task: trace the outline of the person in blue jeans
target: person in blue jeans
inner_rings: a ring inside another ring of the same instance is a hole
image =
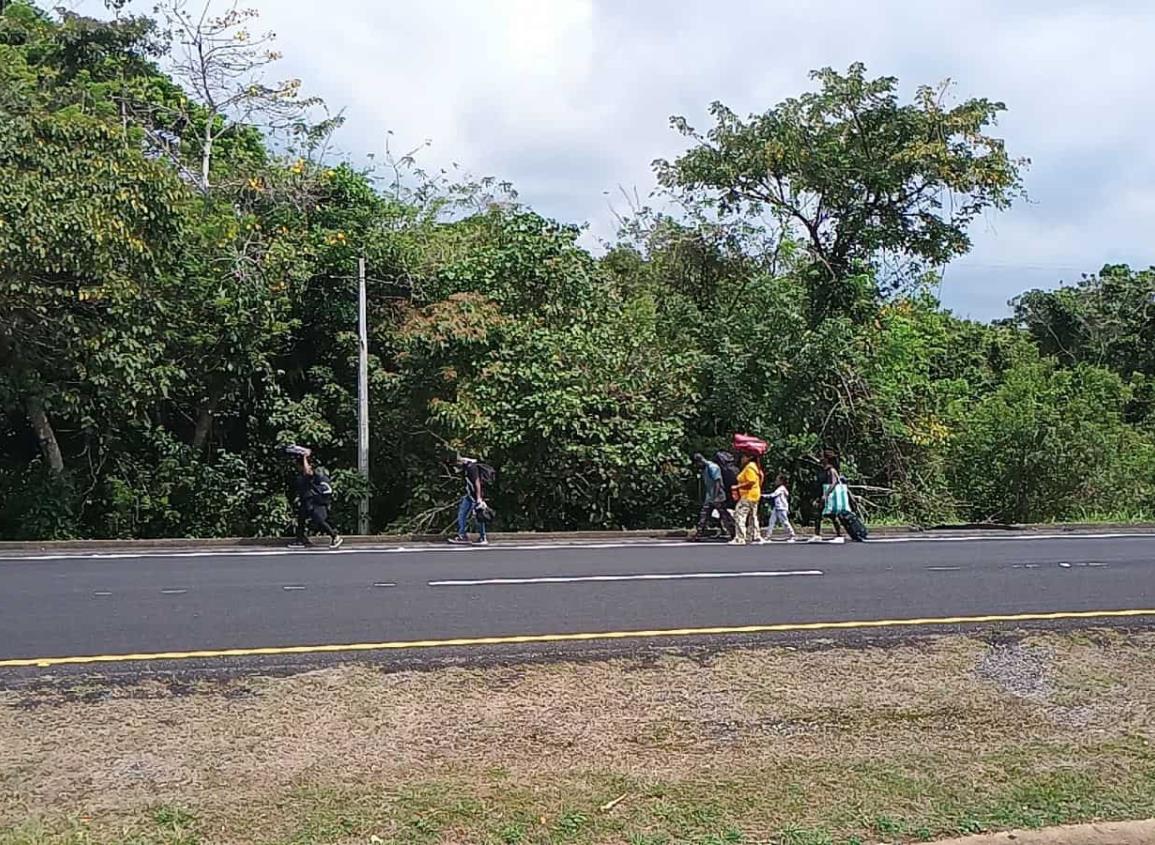
[[[488,545],[486,524],[483,520],[475,518],[478,507],[485,504],[482,478],[478,460],[458,455],[454,460],[456,467],[462,470],[465,482],[465,493],[460,502],[457,519],[457,535],[450,539],[450,543],[462,545],[471,543],[468,534],[468,522],[472,516],[477,526],[478,538],[477,545]]]

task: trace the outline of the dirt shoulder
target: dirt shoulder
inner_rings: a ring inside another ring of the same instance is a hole
[[[943,841],[936,845],[1150,845],[1155,842],[1155,820],[1133,822],[1109,823],[1054,828],[1038,831],[1023,831],[968,837]]]
[[[0,693],[0,844],[72,845],[131,841],[156,845],[207,843],[355,843],[519,845],[861,845],[878,842],[925,842],[949,836],[1071,823],[1155,817],[1155,632],[1082,631],[989,639],[945,637],[886,647],[752,648],[693,658],[671,653],[652,658],[388,673],[368,666],[342,666],[284,678],[189,679],[167,675],[125,686],[77,679]]]

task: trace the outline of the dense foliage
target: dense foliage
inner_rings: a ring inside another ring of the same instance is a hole
[[[301,441],[317,448],[339,487],[337,522],[349,528],[364,484],[356,474],[356,259],[369,265],[372,519],[375,529],[444,529],[458,486],[440,464],[450,447],[485,456],[501,473],[492,498],[506,529],[684,525],[696,494],[687,453],[721,447],[736,429],[758,433],[773,443],[768,463],[794,475],[804,505],[817,449],[836,447],[871,514],[920,521],[1151,517],[1155,501],[1155,274],[1113,266],[1073,287],[1021,295],[1012,319],[991,326],[954,318],[927,293],[933,269],[967,250],[970,219],[1014,201],[1022,167],[988,131],[1002,105],[979,99],[946,108],[942,89],[921,89],[904,105],[891,78],[869,79],[861,66],[815,74],[817,89],[745,120],[716,104],[717,127],[703,136],[676,120],[692,144],[682,158],[655,165],[674,214],[639,209],[598,256],[581,246],[579,229],[547,220],[518,203],[509,186],[423,172],[409,156],[388,163],[389,178],[325,159],[337,123],[299,97],[297,81],[255,86],[258,71],[276,58],[244,12],[201,22],[177,0],[162,4],[163,25],[127,15],[109,23],[51,14],[17,0],[0,17],[0,538],[279,534],[288,525],[287,466],[277,446]],[[219,58],[199,76],[192,44]]]

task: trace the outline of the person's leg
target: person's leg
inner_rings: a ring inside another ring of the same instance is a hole
[[[773,532],[779,520],[779,511],[772,508],[765,534],[765,539],[768,541],[772,539]]]
[[[737,502],[734,515],[736,526],[735,538],[731,541],[735,544],[745,544],[747,541],[747,533],[748,521],[747,516],[750,503],[744,500]]]
[[[767,541],[772,538],[773,531],[776,526],[781,525],[788,538],[792,539],[796,536],[794,529],[790,522],[789,517],[787,512],[773,507],[771,514],[766,534]]]
[[[319,531],[329,536],[331,541],[336,541],[338,534],[328,521],[328,508],[323,506],[315,506],[310,513],[310,520],[313,526]]]
[[[728,503],[723,500],[719,500],[714,505],[718,512],[721,525],[728,537],[732,539],[736,533],[736,528],[734,516],[731,510],[727,507]]]
[[[696,534],[699,538],[703,536],[706,530],[711,515],[716,505],[712,502],[706,502],[701,506],[696,527]]]
[[[459,504],[457,520],[457,537],[464,540],[468,535],[468,520],[473,510],[473,501],[471,497],[464,495]]]
[[[308,514],[303,509],[299,509],[297,515],[296,531],[294,544],[307,545],[309,541],[306,535],[306,531],[308,523]]]
[[[487,543],[487,526],[485,522],[477,518],[476,509],[476,505],[474,508],[474,520],[476,525],[480,543]]]
[[[758,517],[759,503],[756,501],[750,503],[751,505],[749,516],[748,535],[752,542],[761,539]]]

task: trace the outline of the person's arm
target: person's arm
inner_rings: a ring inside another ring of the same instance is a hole
[[[307,454],[302,457],[302,470],[304,475],[309,476],[314,476],[314,469]]]

